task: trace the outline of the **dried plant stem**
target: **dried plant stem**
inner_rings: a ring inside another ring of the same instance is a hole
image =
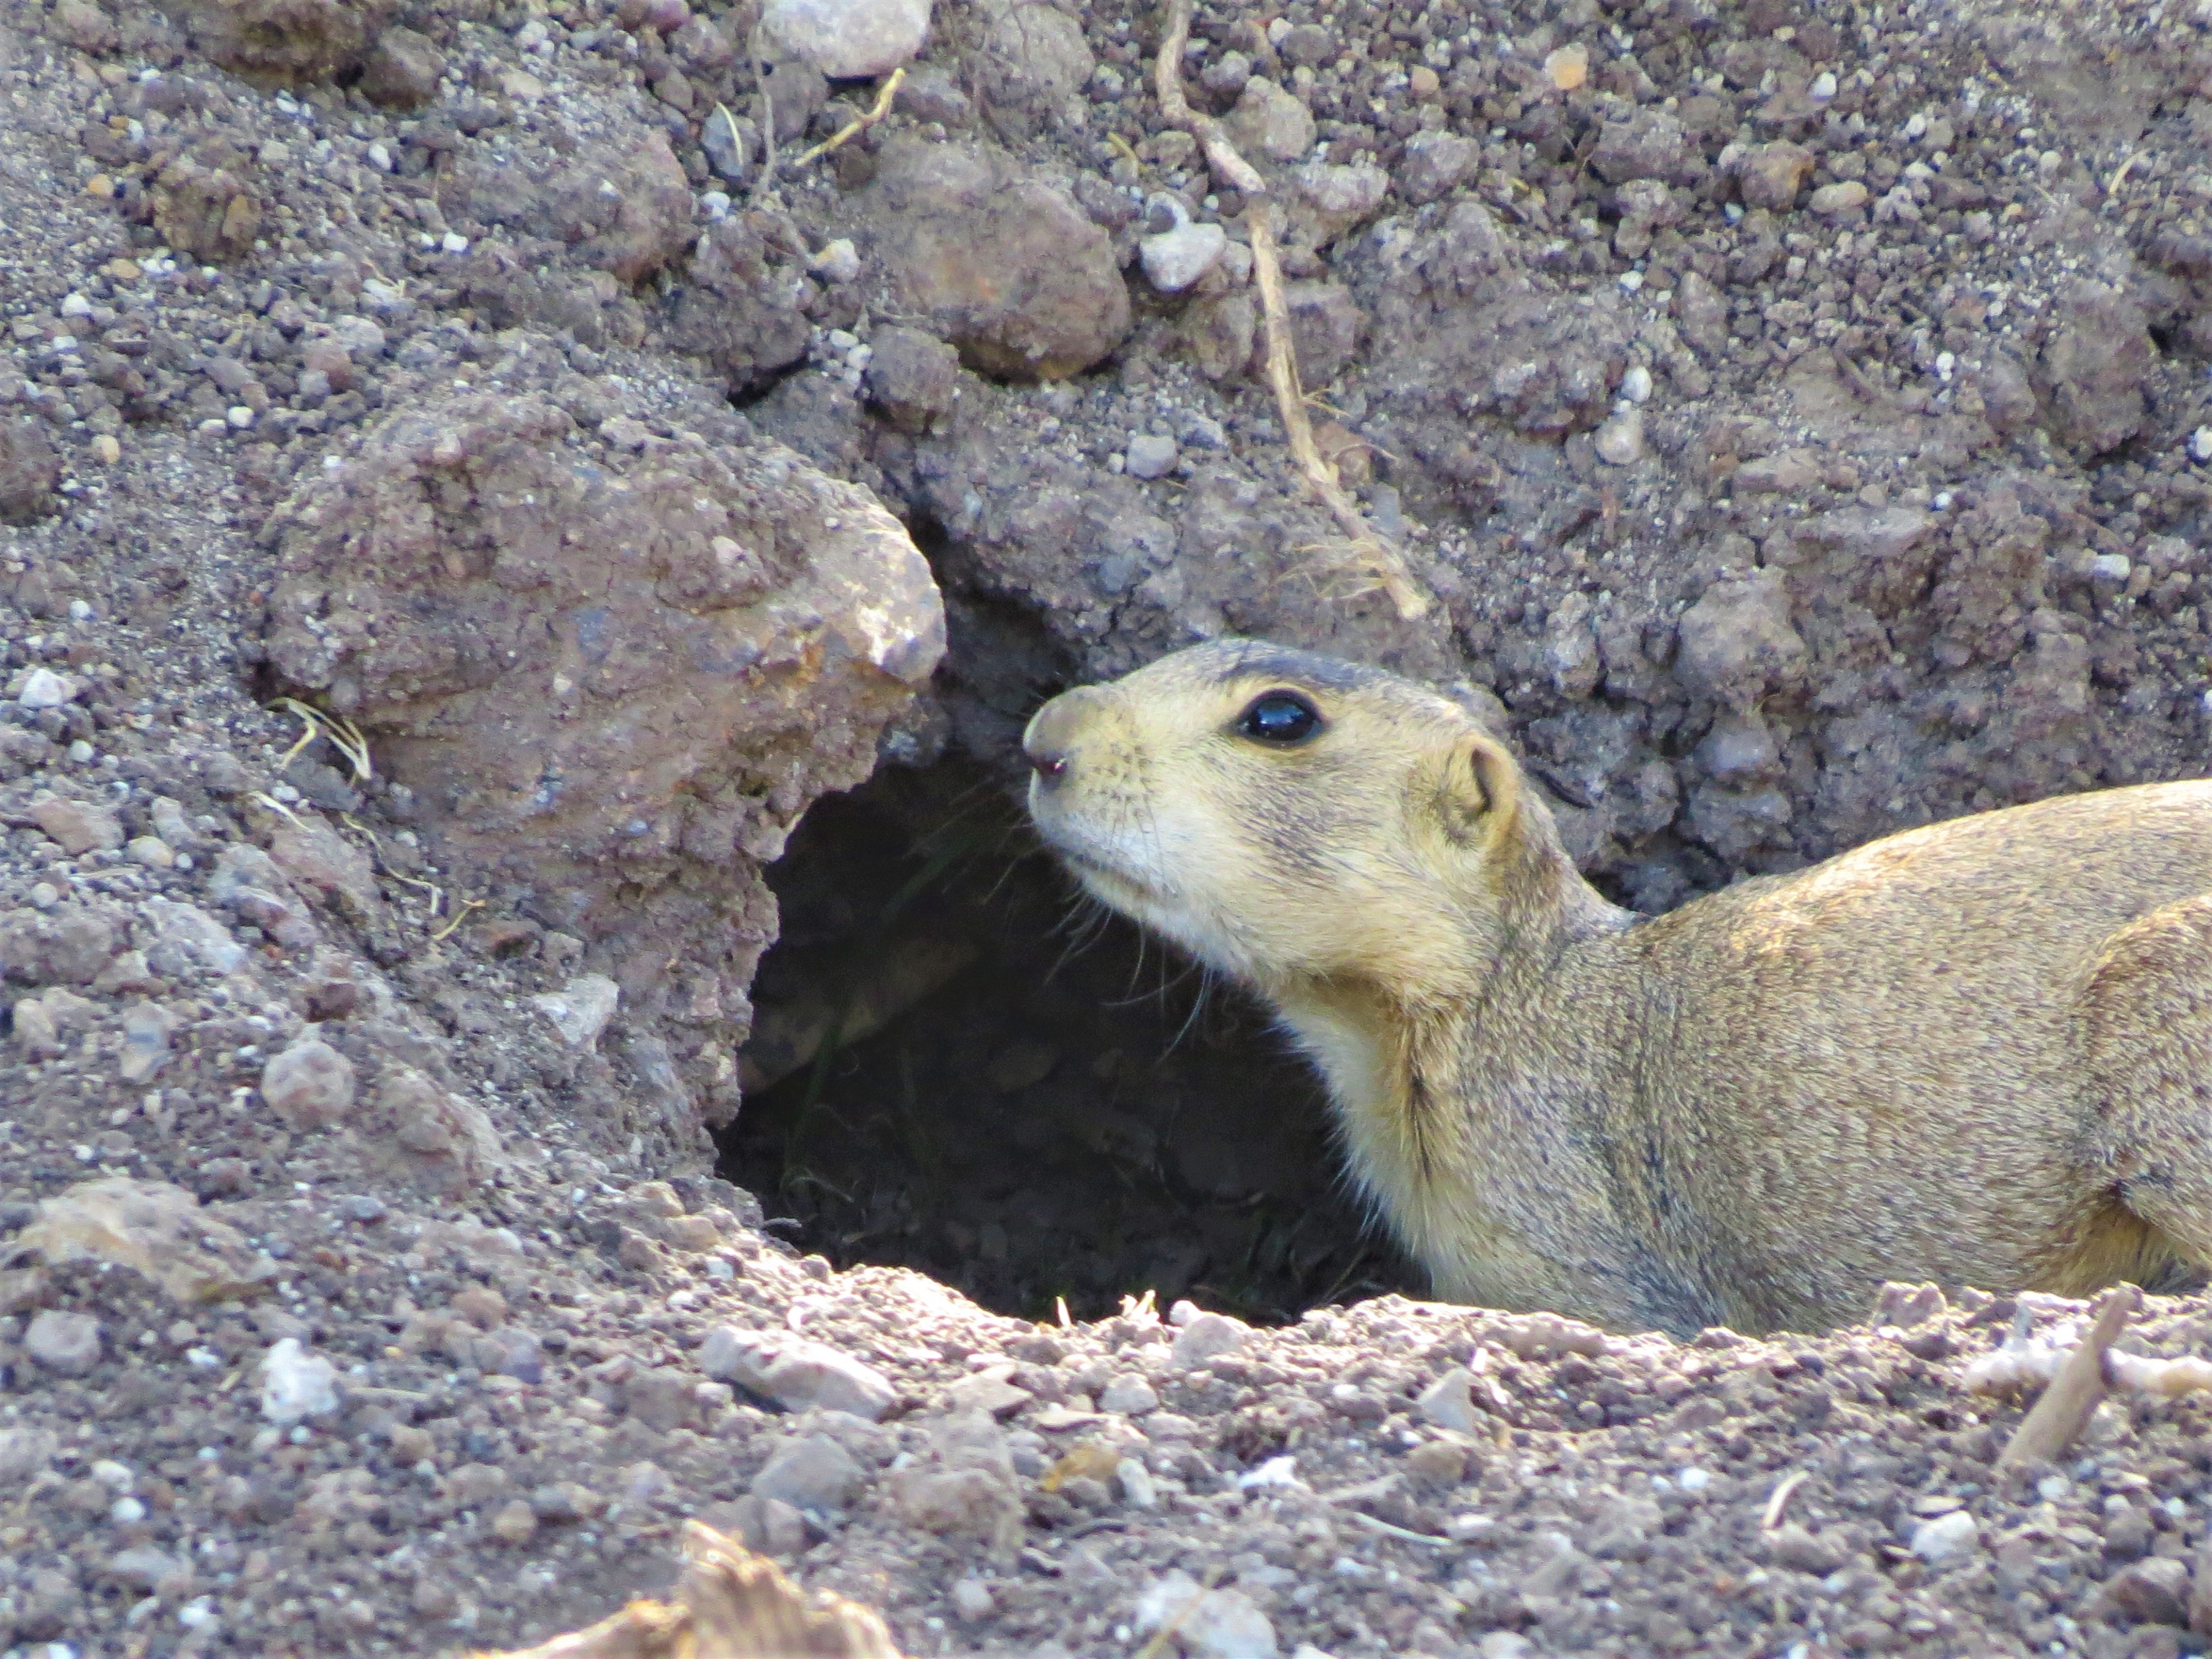
[[[1213,173],[1247,198],[1245,216],[1261,305],[1267,376],[1293,459],[1309,490],[1330,513],[1350,541],[1357,561],[1387,592],[1403,620],[1424,616],[1432,603],[1415,581],[1398,551],[1371,527],[1316,443],[1298,376],[1273,217],[1273,204],[1264,179],[1236,149],[1218,120],[1191,107],[1182,84],[1181,61],[1189,35],[1193,0],[1169,0],[1167,20],[1154,71],[1157,94],[1166,119],[1196,139]]]
[[[2124,1285],[2108,1292],[2100,1303],[2093,1325],[2078,1346],[2061,1362],[2051,1381],[2021,1423],[1996,1462],[2000,1471],[2056,1459],[2081,1433],[2107,1391],[2106,1355],[2140,1303],[2140,1291]]]
[[[794,172],[839,147],[883,120],[889,113],[896,94],[907,74],[903,66],[895,68],[880,89],[876,102],[869,111],[855,118],[826,140],[798,155],[787,165]]]

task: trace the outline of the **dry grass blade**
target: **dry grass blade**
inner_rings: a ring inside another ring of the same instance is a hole
[[[1246,221],[1261,303],[1267,374],[1292,457],[1308,489],[1330,513],[1350,542],[1355,562],[1388,593],[1402,619],[1413,620],[1426,613],[1432,602],[1416,583],[1400,554],[1370,526],[1316,443],[1298,376],[1268,191],[1264,179],[1237,150],[1218,120],[1192,108],[1182,85],[1181,62],[1192,21],[1193,0],[1171,0],[1154,71],[1157,94],[1166,120],[1196,138],[1213,172],[1247,198]]]
[[[640,1600],[599,1624],[501,1659],[900,1659],[887,1627],[877,1613],[855,1603],[829,1595],[811,1601],[773,1562],[696,1521],[686,1523],[683,1534],[685,1564],[671,1603]]]
[[[1774,1488],[1762,1514],[1761,1528],[1766,1531],[1773,1531],[1780,1528],[1790,1501],[1796,1491],[1808,1477],[1808,1471],[1797,1470],[1784,1477]]]
[[[1997,1461],[1997,1468],[2004,1471],[2057,1458],[2078,1437],[2107,1391],[2106,1364],[2107,1352],[2140,1304],[2141,1291],[2134,1285],[2122,1285],[2108,1292],[2100,1303],[2093,1325],[2078,1346],[2061,1363],[2053,1379],[2025,1417]]]

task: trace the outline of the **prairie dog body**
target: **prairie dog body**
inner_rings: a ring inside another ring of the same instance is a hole
[[[1025,735],[1033,819],[1089,890],[1261,994],[1328,1079],[1353,1172],[1446,1298],[1505,1308],[1551,1309],[1620,1328],[1814,1328],[1863,1316],[1884,1279],[2080,1293],[2124,1278],[2150,1284],[2212,1265],[2212,781],[2150,786],[2050,800],[1901,833],[1792,875],[1751,879],[1655,919],[1612,907],[1573,870],[1548,812],[1500,742],[1456,702],[1392,675],[1247,641],[1182,651],[1113,684],[1071,690],[1040,710]]]

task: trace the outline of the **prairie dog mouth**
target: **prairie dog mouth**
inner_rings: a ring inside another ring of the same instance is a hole
[[[1054,800],[1037,801],[1033,792],[1030,805],[1032,821],[1045,842],[1096,896],[1122,911],[1143,916],[1174,909],[1174,899],[1148,872],[1135,867],[1114,842],[1087,830],[1078,815]]]

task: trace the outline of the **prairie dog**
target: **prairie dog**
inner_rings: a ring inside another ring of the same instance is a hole
[[[1446,1299],[1505,1308],[1552,1310],[1620,1329],[1818,1329],[1863,1316],[1885,1279],[2080,1294],[2120,1279],[2155,1285],[2212,1265],[2212,781],[2138,787],[2045,801],[1899,833],[1797,873],[1747,880],[1653,919],[1610,905],[1572,867],[1549,812],[1498,736],[1448,697],[1387,673],[1246,640],[1209,642],[1048,702],[1024,732],[1034,823],[1090,892],[1258,992],[1328,1079],[1352,1172]]]

